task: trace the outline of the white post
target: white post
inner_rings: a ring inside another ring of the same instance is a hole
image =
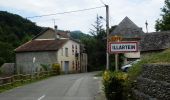
[[[33,70],[34,70],[35,66],[34,64],[36,59],[35,57],[33,57],[33,66],[31,67],[31,74],[33,75]],[[32,68],[33,67],[33,68]]]

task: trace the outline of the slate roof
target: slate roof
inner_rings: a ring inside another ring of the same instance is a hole
[[[144,33],[142,30],[142,28],[140,28],[127,17],[125,17],[114,30],[115,31],[111,32],[111,35],[115,35],[122,36],[124,38],[139,38],[142,36],[140,35]]]
[[[33,40],[26,43],[22,45],[15,49],[15,52],[31,52],[46,51],[56,51],[64,45],[68,40],[69,39],[61,39],[57,40]]]
[[[170,48],[170,31],[165,31],[167,32],[160,32],[146,33],[142,36],[142,38],[140,42],[140,47],[141,51],[155,51],[162,50]]]
[[[69,38],[70,36],[69,35],[69,31],[62,31],[58,30],[57,34],[64,38]],[[48,28],[43,29],[41,32],[32,39],[33,40],[39,36],[43,34],[47,31],[49,30],[53,30],[51,31],[55,33],[55,30],[51,28],[48,27]]]

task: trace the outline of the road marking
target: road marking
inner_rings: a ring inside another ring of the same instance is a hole
[[[94,79],[98,79],[98,77],[93,77]]]
[[[66,94],[66,96],[75,96],[76,95],[78,90],[81,83],[84,78],[83,77],[78,79],[77,79],[73,85],[71,86],[73,87],[70,87]]]
[[[36,100],[42,100],[45,96],[46,95],[43,95]]]

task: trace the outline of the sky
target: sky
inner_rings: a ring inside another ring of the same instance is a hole
[[[105,7],[100,8],[91,10],[72,13],[63,14],[59,14],[51,16],[28,18],[29,17],[42,15],[59,13],[77,10],[92,8],[97,7],[104,6],[103,2],[104,3],[108,5],[109,5],[109,20],[110,26],[117,25],[123,20],[126,16],[130,18],[137,26],[142,27],[143,31],[146,32],[145,23],[147,19],[148,25],[148,31],[150,32],[154,32],[155,21],[159,18],[161,18],[160,13],[161,15],[161,10],[160,10],[164,5],[164,0],[0,0],[0,10],[3,11],[7,11],[11,13],[18,14],[23,17],[28,19],[36,23],[37,25],[45,27],[49,27],[53,28],[55,23],[58,27],[59,29],[64,30],[74,31],[75,30],[80,30],[85,33],[89,33],[90,29],[94,29],[93,28],[92,24],[94,24],[97,15],[101,16],[105,19],[106,12]],[[105,28],[105,20],[103,20],[103,28]]]

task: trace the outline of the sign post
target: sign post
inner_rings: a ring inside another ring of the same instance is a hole
[[[130,42],[124,42],[126,41],[122,42],[111,42],[110,44],[110,48],[109,49],[110,53],[120,53],[133,52],[137,52],[138,50],[138,42],[134,41]]]
[[[119,42],[110,42],[109,47],[109,51],[112,55],[113,52],[115,55],[115,70],[118,71],[118,54],[120,53],[133,52],[137,52],[138,50],[138,42],[134,41],[129,42],[131,41],[122,41],[124,42],[121,41]]]
[[[115,70],[118,71],[118,61],[119,57],[118,59],[119,56],[117,52],[115,55]]]

